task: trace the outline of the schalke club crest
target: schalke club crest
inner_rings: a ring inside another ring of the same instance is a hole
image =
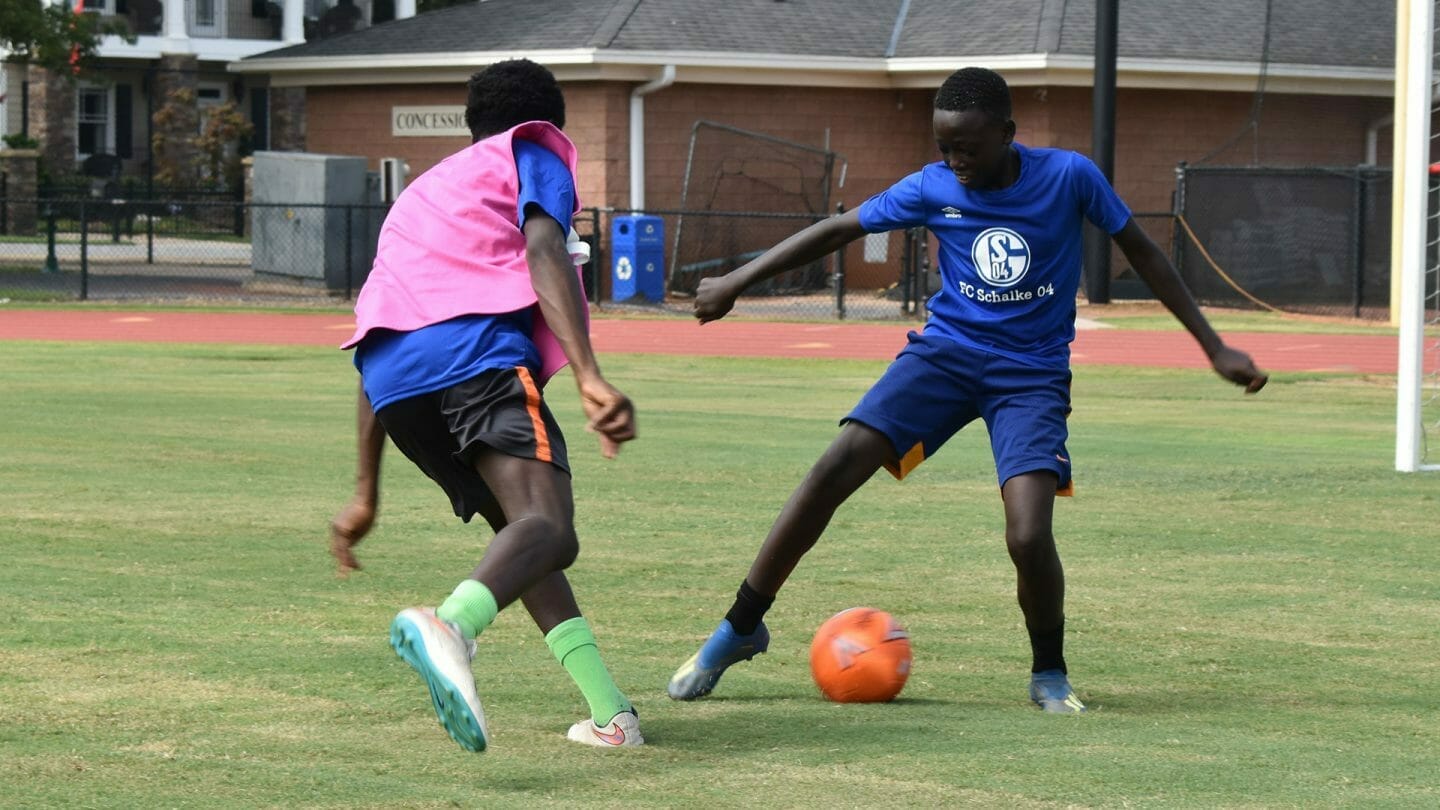
[[[977,236],[972,246],[972,260],[981,279],[996,287],[1005,288],[1015,285],[1024,277],[1030,265],[1030,249],[1025,240],[1016,232],[1007,228],[993,227],[984,231]]]

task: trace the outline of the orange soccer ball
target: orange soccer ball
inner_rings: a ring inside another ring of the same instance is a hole
[[[902,689],[908,679],[912,658],[909,636],[889,613],[868,607],[855,607],[837,613],[821,625],[812,641],[810,657],[812,676],[825,697],[836,702],[884,702],[893,699]]]

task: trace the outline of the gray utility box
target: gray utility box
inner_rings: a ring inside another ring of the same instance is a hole
[[[363,157],[263,151],[254,153],[252,205],[252,266],[257,280],[295,283],[348,293],[359,289],[368,275],[384,210],[379,204],[375,173],[367,172],[367,161]]]

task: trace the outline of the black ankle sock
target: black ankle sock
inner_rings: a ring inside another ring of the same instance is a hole
[[[774,602],[774,598],[762,595],[753,589],[746,581],[742,581],[734,603],[725,617],[738,635],[749,635],[755,632],[766,612]]]
[[[1055,669],[1068,673],[1063,655],[1063,646],[1064,626],[1063,622],[1052,630],[1040,632],[1029,631],[1033,657],[1032,673]]]

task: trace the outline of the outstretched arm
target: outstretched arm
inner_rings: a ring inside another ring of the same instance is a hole
[[[694,302],[694,315],[702,323],[719,319],[731,310],[739,294],[752,285],[814,261],[832,253],[865,234],[856,209],[815,223],[787,238],[747,264],[723,276],[701,279]]]
[[[617,454],[621,443],[635,438],[636,431],[633,405],[627,396],[609,384],[601,374],[586,328],[585,309],[587,305],[566,245],[565,234],[558,222],[533,205],[528,207],[523,229],[526,240],[527,261],[541,312],[569,361],[580,393],[581,403],[588,419],[587,428],[599,434],[602,454],[611,459]]]
[[[1247,354],[1227,346],[1207,321],[1171,262],[1132,217],[1114,239],[1135,271],[1157,297],[1177,318],[1194,337],[1205,352],[1216,372],[1226,379],[1245,388],[1246,393],[1256,393],[1268,382],[1268,376],[1260,372]]]
[[[372,408],[362,386],[357,395],[357,457],[355,491],[351,499],[330,521],[330,550],[342,572],[361,568],[353,552],[353,547],[361,542],[372,528],[378,508],[379,482],[381,459],[386,434]]]

